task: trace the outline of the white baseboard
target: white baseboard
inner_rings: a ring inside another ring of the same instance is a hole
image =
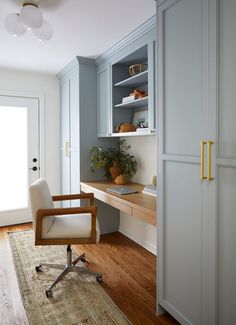
[[[29,211],[29,209],[20,209],[15,211],[13,210],[11,211],[1,212],[0,217],[0,227],[7,226],[32,222],[32,217]]]
[[[146,241],[144,241],[136,236],[135,235],[135,234],[128,232],[122,229],[119,229],[119,233],[120,232],[129,238],[134,241],[138,244],[146,249],[155,255],[157,255],[157,251],[156,246]]]

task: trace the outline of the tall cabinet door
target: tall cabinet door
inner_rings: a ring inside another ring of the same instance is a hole
[[[167,0],[158,7],[158,79],[159,135],[159,185],[158,208],[158,303],[183,324],[207,324],[204,320],[205,309],[207,305],[205,270],[208,259],[208,252],[206,248],[207,234],[206,229],[207,219],[208,183],[202,181],[200,177],[201,167],[201,157],[200,142],[207,137],[207,126],[208,84],[204,81],[208,79],[208,46],[207,42],[208,32],[208,0]]]
[[[80,121],[79,99],[80,95],[79,88],[79,75],[77,70],[70,78],[69,83],[70,81],[70,167],[71,171],[70,180],[70,194],[76,194],[80,192],[80,149],[79,151],[80,145],[80,125],[79,121]],[[71,201],[72,206],[78,206],[78,201]]]
[[[98,129],[98,137],[103,137],[111,135],[112,132],[111,127],[111,108],[110,110],[111,105],[110,78],[110,65],[108,64],[103,64],[100,66],[98,66],[97,73],[97,109],[98,113],[97,117],[98,123],[97,127]]]
[[[70,168],[71,170],[70,163],[70,108],[69,104],[70,90],[69,79],[61,85],[61,172],[61,188],[62,194],[66,194],[70,193]],[[63,208],[69,206],[69,201],[62,201]]]
[[[228,0],[219,0],[218,17],[218,47],[219,51],[218,58],[218,129],[217,154],[218,196],[217,200],[218,206],[218,246],[219,250],[218,273],[218,291],[219,293],[218,306],[219,325],[234,324],[235,322],[236,299],[235,297],[236,289],[236,128],[235,124],[236,120],[236,93],[235,89],[236,79],[236,66],[235,62],[236,44],[236,21],[235,17],[236,11],[236,1]]]

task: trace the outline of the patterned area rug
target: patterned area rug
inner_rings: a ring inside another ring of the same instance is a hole
[[[94,276],[85,274],[81,275],[73,272],[66,275],[65,279],[56,286],[53,291],[53,297],[49,299],[45,296],[45,291],[50,285],[61,271],[45,268],[43,272],[36,274],[35,267],[40,262],[65,263],[66,257],[66,246],[34,246],[34,234],[32,230],[28,231],[16,232],[8,234],[12,251],[13,259],[19,286],[25,308],[31,325],[80,325],[78,324],[95,325],[130,324],[129,322],[96,280]]]

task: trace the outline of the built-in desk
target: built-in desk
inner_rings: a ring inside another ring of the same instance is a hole
[[[81,182],[81,191],[86,193],[89,192],[93,192],[96,199],[108,204],[117,209],[130,215],[141,219],[153,225],[156,225],[156,198],[152,196],[141,193],[143,189],[143,185],[135,183],[131,183],[125,186],[137,189],[138,193],[131,194],[125,195],[121,195],[109,192],[107,188],[115,186],[115,184],[111,182],[100,181],[98,182]]]

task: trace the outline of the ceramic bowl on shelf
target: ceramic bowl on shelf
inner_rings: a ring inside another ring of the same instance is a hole
[[[118,125],[116,129],[116,131],[121,132],[132,132],[136,131],[136,128],[134,124],[126,123],[122,123]]]

